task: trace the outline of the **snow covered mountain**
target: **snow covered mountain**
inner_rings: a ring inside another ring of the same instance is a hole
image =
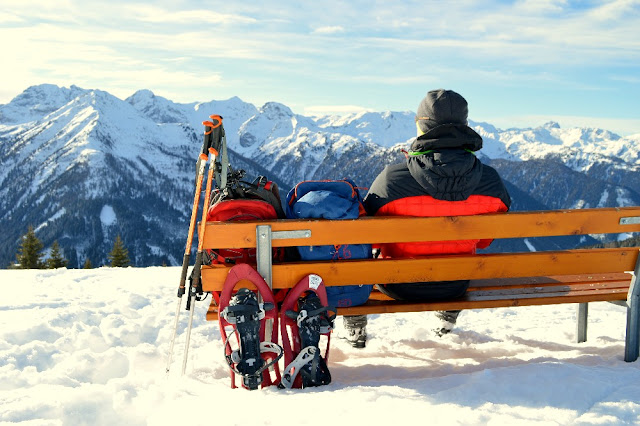
[[[88,257],[95,266],[103,264],[117,234],[121,235],[135,265],[177,264],[184,249],[193,192],[194,166],[201,145],[202,121],[212,114],[222,114],[233,166],[247,170],[249,176],[265,174],[279,183],[283,191],[302,180],[350,177],[363,187],[368,186],[385,165],[402,160],[401,148],[407,148],[415,131],[412,112],[365,113],[315,118],[295,114],[286,106],[272,101],[258,108],[236,97],[222,101],[180,104],[142,89],[123,101],[103,91],[42,85],[30,87],[6,105],[0,105],[0,254],[0,268],[14,261],[20,237],[31,224],[47,248],[57,239],[72,266],[81,265]],[[605,130],[584,128],[562,129],[554,122],[535,129],[497,129],[489,124],[470,122],[485,140],[480,156],[502,173],[513,195],[515,209],[561,208],[640,205],[640,134],[623,138]]]
[[[8,264],[18,238],[30,224],[34,226],[40,239],[48,246],[57,239],[73,264],[88,257],[96,264],[103,263],[116,235],[121,233],[137,263],[157,261],[160,254],[167,255],[166,248],[175,245],[186,194],[193,178],[187,170],[192,168],[192,151],[195,135],[189,126],[160,126],[141,117],[131,105],[105,92],[96,90],[86,91],[72,88],[71,92],[48,86],[32,88],[18,98],[47,99],[45,112],[39,119],[31,121],[33,115],[19,115],[15,105],[10,104],[3,111],[0,129],[0,156],[3,166],[0,172],[0,222],[4,231],[1,236],[2,262]],[[41,108],[36,104],[28,109],[31,114]]]

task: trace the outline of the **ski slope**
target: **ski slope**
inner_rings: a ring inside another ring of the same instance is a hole
[[[414,418],[415,424],[640,424],[640,363],[623,362],[625,308],[600,302],[590,306],[589,342],[574,344],[575,305],[530,307],[463,312],[453,333],[438,339],[429,331],[436,323],[431,313],[372,316],[369,323],[370,342],[364,350],[354,349],[338,337],[344,332],[339,317],[328,363],[334,380],[329,386],[302,390],[231,390],[217,324],[203,320],[208,301],[197,304],[186,375],[180,376],[187,318],[183,310],[170,374],[166,376],[165,369],[175,310],[180,267],[153,267],[145,268],[103,268],[88,270],[0,270],[0,424],[47,425],[169,425],[174,424],[303,425],[352,424],[385,425]]]

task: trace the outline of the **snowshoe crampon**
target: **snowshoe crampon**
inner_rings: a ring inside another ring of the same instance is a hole
[[[242,376],[242,386],[251,390],[278,384],[281,378],[278,363],[283,354],[282,348],[277,344],[278,320],[276,305],[271,290],[261,276],[248,264],[238,264],[231,268],[224,284],[219,303],[219,326],[224,344],[226,360],[231,370],[231,387],[236,388],[235,374]],[[235,288],[242,281],[249,281],[257,291],[242,287],[234,292]],[[262,303],[259,302],[258,293],[262,298]]]
[[[327,364],[329,352],[330,335],[336,314],[334,309],[328,306],[326,290],[321,277],[314,275],[309,275],[301,280],[287,295],[282,305],[280,316],[282,326],[281,335],[284,350],[285,368],[280,385],[281,388],[302,388],[325,385],[331,383],[331,377]]]

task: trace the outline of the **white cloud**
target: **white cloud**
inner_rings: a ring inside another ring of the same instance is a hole
[[[520,9],[529,13],[541,13],[562,12],[568,4],[567,0],[524,0],[516,3],[516,8]]]
[[[341,26],[325,26],[317,28],[312,32],[315,34],[333,34],[342,33],[346,30]]]
[[[0,24],[7,24],[24,22],[23,18],[20,17],[15,14],[6,12],[0,11]]]
[[[177,101],[211,100],[199,88],[206,84],[210,94],[281,101],[291,104],[318,103],[308,111],[342,114],[367,110],[350,104],[355,100],[367,105],[412,105],[415,91],[425,87],[498,86],[527,91],[532,84],[548,93],[558,88],[575,93],[608,89],[617,83],[627,88],[638,81],[634,74],[639,65],[638,0],[618,0],[572,7],[570,1],[554,0],[428,2],[411,0],[366,5],[332,0],[320,3],[265,0],[261,2],[227,2],[213,7],[191,0],[176,2],[135,2],[111,0],[108,7],[93,0],[15,1],[0,14],[0,39],[12,42],[3,44],[3,60],[12,66],[5,66],[0,84],[0,103],[8,92],[14,95],[29,85],[45,82],[104,89],[119,96],[129,96],[127,92],[147,87]],[[595,77],[594,67],[601,69],[621,64],[625,66],[606,70],[605,78]]]
[[[634,75],[633,76],[629,75],[615,75],[610,77],[610,79],[614,81],[619,81],[634,84],[640,84],[640,76]]]
[[[166,24],[177,23],[183,24],[186,23],[193,24],[200,23],[201,25],[210,24],[253,24],[257,22],[257,19],[237,14],[229,14],[217,12],[215,10],[201,9],[186,10],[177,12],[148,5],[135,4],[125,6],[125,11],[130,11],[135,18],[145,22],[160,23]]]
[[[636,0],[615,0],[613,1],[607,2],[591,10],[587,14],[587,16],[595,21],[610,21],[622,18],[626,15],[635,13],[636,17],[638,13],[637,9],[640,5],[640,1]]]

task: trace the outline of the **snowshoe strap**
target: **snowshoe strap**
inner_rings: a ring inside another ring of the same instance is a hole
[[[273,342],[266,341],[260,343],[260,350],[261,354],[266,353],[276,353],[276,361],[279,360],[283,353],[283,348],[279,345]],[[239,350],[235,350],[229,355],[227,355],[228,359],[233,363],[236,364],[241,361],[241,355]],[[269,367],[272,363],[266,366]]]
[[[320,355],[320,351],[317,347],[309,346],[303,349],[298,355],[285,369],[283,377],[279,386],[281,388],[291,389],[298,375],[301,374],[303,387],[314,387],[329,384],[331,381],[331,376],[327,366],[324,360]]]
[[[220,314],[229,324],[235,325],[246,321],[252,319],[259,321],[265,318],[266,312],[274,308],[273,303],[260,303],[257,310],[255,306],[249,305],[230,305],[224,308]]]
[[[313,356],[319,349],[314,347],[310,346],[303,349],[298,355],[289,365],[285,367],[284,373],[281,382],[280,387],[283,388],[291,389],[302,367],[312,361]]]
[[[323,307],[325,306],[319,308],[310,310],[302,309],[298,312],[293,310],[286,311],[286,315],[290,318],[296,320],[296,323],[299,328],[303,327],[304,321],[317,316],[321,316],[320,333],[323,334],[328,334],[333,328],[336,315],[335,309],[331,307]]]
[[[248,389],[252,390],[257,389],[262,382],[262,373],[267,369],[271,367],[278,362],[283,355],[284,352],[281,346],[272,342],[260,342],[260,354],[267,353],[273,353],[277,355],[267,363],[263,363],[261,367],[255,371],[250,373],[239,371],[237,366],[242,360],[242,356],[239,350],[233,350],[230,355],[225,355],[226,360],[229,367],[233,372],[243,377],[243,382]],[[225,342],[225,347],[228,347],[228,339]]]

